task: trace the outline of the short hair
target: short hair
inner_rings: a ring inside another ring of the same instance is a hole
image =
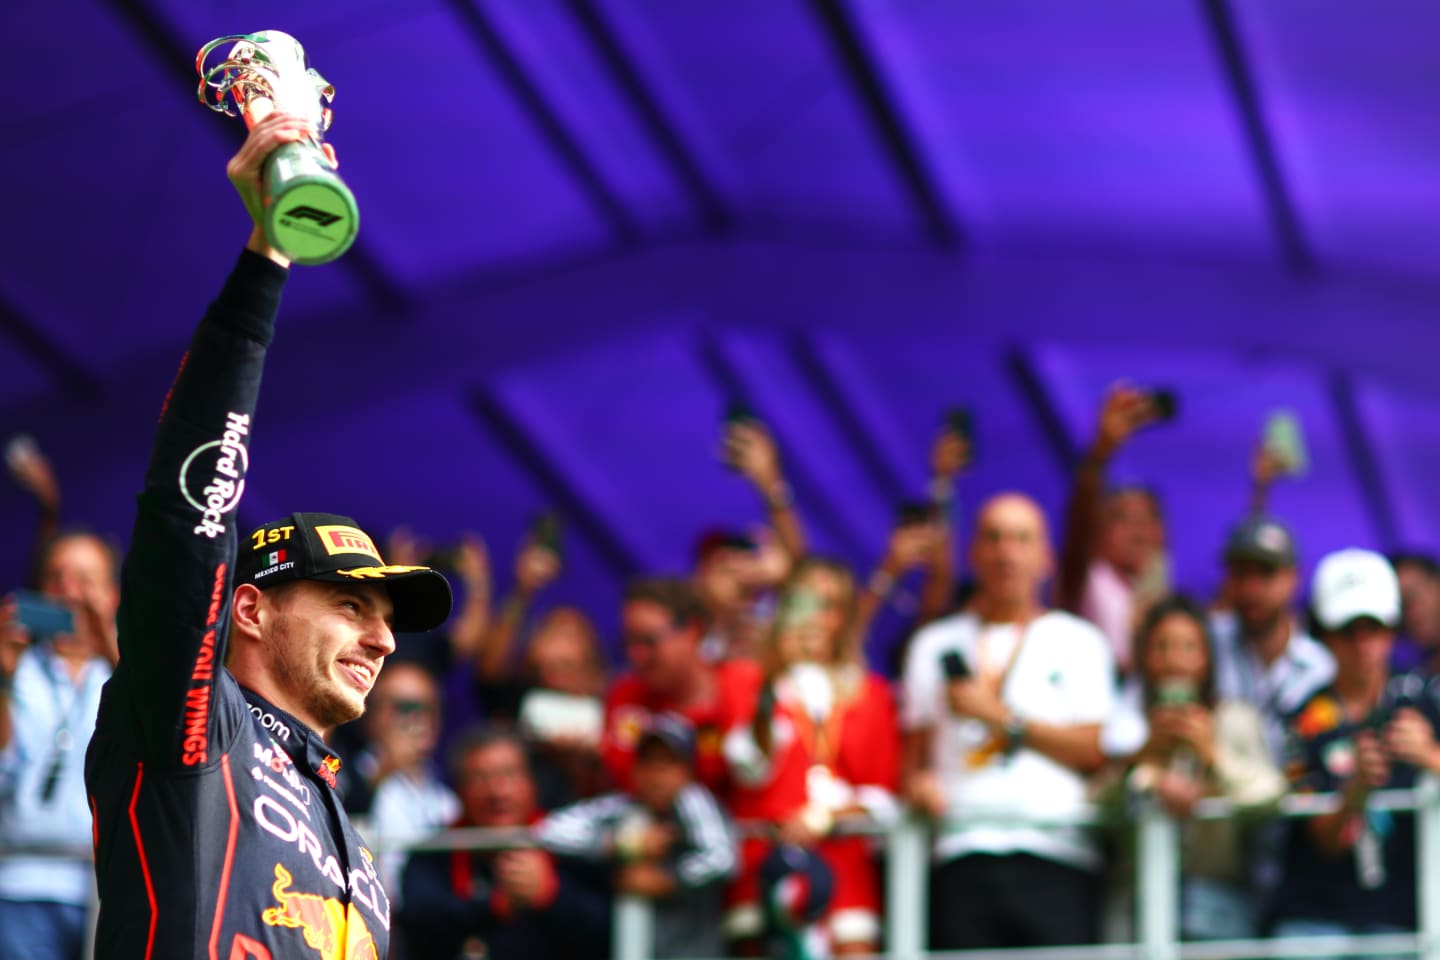
[[[727,550],[741,551],[754,554],[757,546],[753,539],[741,532],[717,528],[706,531],[697,538],[693,551],[695,566],[704,566],[716,553]]]
[[[1403,550],[1398,550],[1388,554],[1388,559],[1393,568],[1398,572],[1402,567],[1409,566],[1417,568],[1431,577],[1440,577],[1440,566],[1433,555],[1421,551]]]
[[[529,751],[525,742],[516,730],[507,724],[491,722],[468,727],[459,734],[448,749],[446,760],[452,783],[459,783],[462,764],[470,754],[499,745],[512,745],[522,758],[527,774],[533,778],[533,773]]]
[[[39,551],[36,572],[37,582],[42,577],[53,553],[60,544],[69,540],[84,539],[93,541],[100,547],[105,556],[112,583],[118,584],[120,579],[121,553],[115,542],[110,538],[91,528],[81,525],[65,527],[48,539]]]
[[[708,617],[705,607],[694,587],[687,581],[676,578],[660,577],[648,577],[635,580],[627,585],[624,595],[624,604],[640,602],[655,604],[666,610],[674,627],[681,628],[697,625],[702,631],[707,627]]]
[[[1138,495],[1146,501],[1156,516],[1163,519],[1164,514],[1162,501],[1157,488],[1150,484],[1138,482],[1124,482],[1106,487],[1103,496],[1104,502],[1108,504],[1122,496],[1129,495]]]

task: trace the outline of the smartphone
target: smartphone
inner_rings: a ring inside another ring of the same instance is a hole
[[[749,424],[757,424],[761,422],[755,411],[742,401],[732,401],[727,404],[724,420],[724,449],[722,453],[722,459],[725,464],[732,469],[736,469],[736,455],[735,444],[729,432],[732,427]]]
[[[743,423],[758,423],[760,419],[751,407],[742,401],[732,401],[726,406],[725,420],[727,427]]]
[[[1157,684],[1154,701],[1156,706],[1169,707],[1187,706],[1198,702],[1199,692],[1194,682],[1188,679],[1170,678],[1161,681]]]
[[[902,527],[932,524],[936,518],[936,508],[933,503],[918,501],[908,501],[900,504],[897,513],[897,525]]]
[[[968,665],[958,650],[949,650],[942,654],[940,659],[943,673],[947,680],[960,680],[969,679],[971,675]]]
[[[1154,388],[1149,391],[1148,395],[1156,416],[1157,422],[1167,422],[1172,420],[1176,417],[1178,410],[1178,399],[1176,393],[1171,388]]]
[[[75,630],[74,614],[70,609],[47,597],[29,590],[15,590],[11,596],[16,605],[16,622],[25,627],[32,637],[38,639],[59,634],[73,634]]]
[[[963,440],[966,446],[968,463],[973,464],[975,459],[975,441],[973,431],[973,415],[971,409],[967,407],[953,407],[946,411],[944,418],[944,429],[948,432],[954,434]]]
[[[824,610],[824,600],[817,592],[803,587],[799,587],[787,593],[781,606],[779,621],[782,628],[795,628],[810,622]]]
[[[552,511],[547,511],[539,516],[532,524],[530,530],[530,538],[536,545],[548,550],[558,557],[562,557],[562,546],[561,541],[563,525],[560,516]]]
[[[11,437],[6,444],[4,454],[5,460],[8,467],[12,472],[18,472],[26,462],[38,455],[38,447],[32,436],[25,434],[18,434]]]
[[[1267,416],[1263,431],[1263,445],[1282,465],[1286,476],[1303,476],[1308,470],[1308,453],[1299,419],[1293,412],[1284,409],[1273,411]]]
[[[603,702],[594,697],[567,694],[538,688],[525,694],[520,706],[517,721],[522,734],[531,739],[543,742],[560,737],[573,738],[592,745],[598,745],[604,726]]]

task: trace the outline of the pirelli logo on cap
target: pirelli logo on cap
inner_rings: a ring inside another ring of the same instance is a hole
[[[357,528],[346,525],[317,525],[314,529],[328,555],[359,553],[372,557],[380,564],[384,562],[369,536]]]

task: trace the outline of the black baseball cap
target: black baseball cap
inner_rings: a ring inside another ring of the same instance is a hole
[[[1279,520],[1267,515],[1257,514],[1246,518],[1231,531],[1224,554],[1224,561],[1251,560],[1276,568],[1295,567],[1297,555],[1293,536],[1287,526]]]
[[[693,728],[687,720],[673,713],[651,713],[645,720],[636,742],[636,752],[649,741],[655,741],[664,745],[679,759],[687,763],[693,760],[695,741]]]
[[[350,517],[323,513],[293,513],[287,518],[266,523],[241,540],[235,568],[235,583],[249,583],[263,590],[282,583],[306,580],[336,583],[382,582],[387,588],[394,606],[393,629],[398,632],[423,632],[442,625],[451,611],[452,596],[448,580],[430,567],[386,564],[371,537]]]

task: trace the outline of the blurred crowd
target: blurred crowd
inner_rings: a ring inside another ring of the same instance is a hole
[[[1416,926],[1414,817],[1373,804],[1375,790],[1410,787],[1423,771],[1439,772],[1440,570],[1431,556],[1350,549],[1302,559],[1294,530],[1267,509],[1270,487],[1296,471],[1298,451],[1273,430],[1235,483],[1251,487],[1251,510],[1217,533],[1224,587],[1213,597],[1186,596],[1170,580],[1163,504],[1153,489],[1110,483],[1111,458],[1173,412],[1171,398],[1122,384],[1106,395],[1060,526],[1023,492],[995,495],[969,517],[954,515],[972,450],[966,416],[947,417],[931,449],[929,498],[904,508],[873,569],[863,572],[810,552],[777,444],[762,422],[742,410],[725,423],[724,460],[753,488],[767,516],[760,532],[705,531],[685,575],[636,577],[619,598],[619,643],[605,644],[586,610],[546,603],[547,588],[566,575],[564,536],[556,516],[539,517],[497,578],[490,549],[474,534],[440,550],[401,529],[389,539],[387,562],[435,564],[453,579],[458,607],[443,633],[400,637],[359,721],[332,734],[346,803],[378,848],[394,907],[396,959],[606,957],[615,895],[626,892],[655,902],[655,957],[778,956],[799,958],[876,953],[883,942],[882,863],[873,834],[912,809],[933,825],[929,947],[943,949],[1079,944],[1132,937],[1134,858],[1125,821],[1152,804],[1182,822],[1181,928],[1186,939],[1408,931]],[[81,765],[103,684],[116,657],[117,556],[104,537],[60,527],[60,489],[41,452],[22,442],[6,451],[12,476],[34,494],[41,516],[33,583],[0,605],[0,958],[80,957],[91,865],[52,851],[91,843]],[[513,832],[509,849],[403,850],[444,830],[471,827]],[[908,621],[895,670],[873,669],[872,628],[886,609]],[[1293,791],[1337,794],[1331,812],[1299,821],[1275,817],[1278,801]],[[1096,806],[1122,828],[1107,830],[1067,823]],[[1204,798],[1229,800],[1234,817],[1193,819]],[[1315,564],[1307,592],[1297,570]]]

